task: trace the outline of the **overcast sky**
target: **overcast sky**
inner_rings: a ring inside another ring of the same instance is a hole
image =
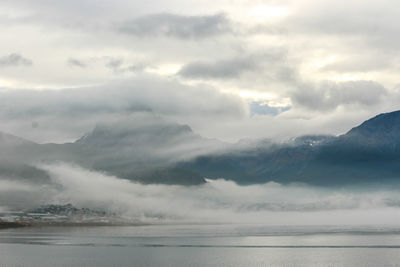
[[[0,130],[39,142],[56,142],[73,141],[91,129],[97,122],[138,112],[151,112],[168,120],[188,124],[200,135],[233,141],[243,138],[287,138],[308,133],[341,134],[368,118],[379,113],[400,109],[400,90],[398,74],[400,65],[400,6],[396,0],[269,0],[149,0],[145,1],[125,0],[18,0],[0,0]]]

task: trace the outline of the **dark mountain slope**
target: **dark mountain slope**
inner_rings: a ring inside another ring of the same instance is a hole
[[[192,185],[205,183],[204,178],[195,172],[175,165],[176,162],[191,159],[196,156],[214,151],[224,144],[214,140],[205,139],[193,133],[189,126],[166,122],[157,118],[152,118],[152,120],[140,121],[135,120],[121,121],[104,124],[100,124],[90,133],[76,141],[72,146],[85,151],[92,151],[93,156],[84,158],[84,160],[88,166],[96,170],[100,170],[119,177],[142,182],[143,183],[158,183]]]
[[[400,111],[394,111],[396,112],[384,113],[379,115],[364,122],[360,125],[352,129],[346,134],[341,137],[348,140],[350,140],[353,142],[361,142],[368,145],[377,145],[381,146],[383,145],[396,146],[400,144]]]
[[[356,184],[374,184],[379,183],[394,184],[400,184],[400,111],[389,113],[381,114],[352,129],[347,133],[338,137],[315,137],[311,136],[298,138],[291,144],[285,144],[263,151],[253,149],[236,153],[227,153],[222,155],[208,156],[202,156],[193,161],[182,163],[186,168],[195,170],[206,177],[231,179],[243,184],[260,183],[272,181],[283,183],[297,182],[325,186],[338,186]]]
[[[73,143],[59,144],[36,144],[17,137],[5,134],[1,135],[0,144],[0,176],[9,179],[16,179],[16,177],[27,180],[28,176],[35,180],[39,170],[35,167],[37,163],[62,162],[77,164],[85,168],[103,172],[123,178],[144,183],[154,183],[171,184],[192,185],[205,183],[204,178],[197,173],[173,166],[175,162],[193,157],[200,154],[205,150],[210,151],[218,146],[218,142],[202,138],[194,134],[188,126],[166,122],[158,118],[153,116],[144,118],[133,118],[129,120],[117,121],[97,125],[93,131]],[[44,171],[42,176],[47,178]]]
[[[182,167],[193,170],[208,178],[222,178],[236,181],[241,184],[246,184],[263,183],[273,181],[283,183],[293,182],[295,177],[297,177],[312,159],[319,148],[322,144],[313,144],[314,135],[308,138],[302,137],[302,141],[297,140],[293,143],[287,144],[276,145],[263,149],[254,148],[222,154],[201,156],[192,161],[180,163]],[[326,142],[332,138],[326,137]]]
[[[66,144],[47,144],[39,145],[11,135],[0,134],[0,176],[23,179],[34,177],[39,181],[49,178],[34,166],[36,162],[62,161],[74,163],[86,168],[104,172],[123,178],[146,183],[156,183],[190,185],[201,184],[205,182],[204,178],[224,178],[243,184],[263,183],[273,181],[280,183],[304,183],[323,186],[337,186],[367,184],[400,184],[400,111],[382,114],[368,120],[341,136],[303,136],[284,144],[277,144],[269,141],[253,142],[241,142],[236,145],[230,145],[214,140],[206,139],[197,135],[187,126],[164,121],[157,117],[133,118],[126,120],[99,124],[89,133],[75,142]]]

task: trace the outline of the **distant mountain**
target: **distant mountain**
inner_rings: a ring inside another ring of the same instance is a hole
[[[5,142],[0,143],[0,151],[8,150],[2,160],[0,156],[0,176],[11,177],[13,173],[18,173],[17,169],[26,169],[29,165],[32,169],[39,162],[63,161],[80,165],[85,168],[103,172],[123,178],[144,183],[155,183],[192,185],[205,183],[205,179],[197,173],[175,166],[177,162],[191,159],[199,155],[210,153],[222,148],[225,144],[216,140],[205,139],[193,133],[190,127],[165,121],[155,116],[144,115],[105,123],[100,123],[90,132],[73,143],[59,144],[37,144],[4,134]]]
[[[33,151],[36,151],[39,145],[35,143],[22,138],[18,137],[8,134],[0,132],[0,178],[4,179],[13,180],[22,180],[26,182],[41,183],[49,182],[50,178],[46,172],[37,168],[33,166],[28,163],[29,154]]]
[[[97,125],[94,130],[78,140],[73,145],[88,151],[93,151],[93,156],[90,157],[90,167],[96,170],[104,171],[122,178],[138,181],[144,183],[158,183],[192,185],[205,183],[204,178],[195,172],[174,165],[178,162],[191,159],[199,155],[213,152],[224,146],[223,143],[215,140],[205,139],[193,133],[189,126],[164,121],[158,118],[151,118],[151,120],[127,120]]]
[[[352,129],[342,137],[348,138],[352,138],[354,142],[357,138],[361,141],[374,144],[379,145],[385,144],[396,145],[400,144],[400,111],[393,112],[381,114],[364,122],[360,125]]]
[[[0,146],[3,148],[12,147],[14,148],[18,146],[29,145],[34,144],[34,143],[25,139],[19,137],[4,133],[0,132]]]
[[[22,154],[27,150],[35,148],[37,144],[33,142],[27,140],[16,136],[0,132],[0,159],[5,158],[9,160],[14,154],[18,153]]]
[[[224,178],[236,181],[243,184],[262,183],[272,181],[280,183],[304,183],[323,186],[335,186],[365,184],[386,184],[400,183],[400,111],[389,113],[381,114],[352,129],[347,133],[339,137],[329,136],[306,136],[298,138],[291,142],[262,150],[256,149],[243,150],[238,153],[229,153],[217,155],[204,155],[190,162],[182,163],[182,167],[194,170],[208,178]]]
[[[105,172],[111,175],[144,183],[154,183],[192,185],[205,183],[204,176],[211,179],[222,178],[235,181],[241,184],[265,183],[271,181],[282,183],[303,183],[322,186],[339,186],[369,184],[400,184],[400,111],[378,115],[340,136],[303,136],[285,143],[275,143],[270,140],[250,141],[243,140],[236,144],[228,144],[215,140],[203,138],[195,133],[187,126],[165,121],[155,116],[136,117],[99,124],[91,131],[75,142],[63,144],[37,144],[8,134],[0,134],[0,178],[19,179],[35,182],[45,182],[49,180],[47,173],[34,166],[39,162],[63,161],[77,164],[85,168]]]
[[[195,156],[216,151],[225,145],[221,142],[216,140],[206,139],[194,133],[189,126],[165,121],[159,118],[146,116],[145,119],[141,118],[134,118],[130,119],[98,124],[92,131],[76,141],[75,144],[102,151],[104,155],[109,154],[115,157],[129,158],[136,157],[141,160],[148,160],[168,163],[195,157]]]

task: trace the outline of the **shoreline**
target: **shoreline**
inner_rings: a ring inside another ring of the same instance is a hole
[[[44,223],[31,223],[11,222],[0,222],[0,230],[7,229],[19,228],[23,228],[28,227],[28,228],[43,227],[91,227],[112,226],[145,226],[150,224],[142,223],[113,223],[93,222],[89,222],[85,223],[79,222],[66,222]]]
[[[23,224],[25,223],[15,222],[0,222],[0,230],[5,229],[14,228],[18,228],[30,226],[31,225]]]

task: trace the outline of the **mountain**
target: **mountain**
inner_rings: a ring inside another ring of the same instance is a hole
[[[34,143],[25,139],[19,137],[4,133],[0,132],[0,145],[2,148],[13,147],[28,145],[34,144]]]
[[[264,183],[272,181],[283,183],[295,182],[298,175],[306,165],[313,157],[318,149],[319,145],[314,144],[314,140],[321,138],[317,136],[311,136],[307,137],[302,137],[300,141],[297,139],[289,143],[271,145],[265,148],[261,148],[252,146],[248,149],[236,150],[223,154],[205,155],[198,157],[194,160],[180,163],[181,167],[195,171],[210,179],[222,178],[235,181],[241,184],[245,184]],[[327,137],[323,142],[328,142],[332,137]]]
[[[380,145],[388,144],[389,145],[396,145],[396,146],[400,144],[400,111],[394,111],[396,112],[384,113],[379,115],[364,122],[360,125],[352,129],[341,138],[351,138],[353,142],[357,139],[365,144]]]
[[[352,129],[345,134],[337,137],[331,136],[306,136],[298,138],[291,142],[261,150],[252,148],[235,153],[229,153],[217,155],[206,155],[199,157],[192,161],[183,163],[182,167],[194,170],[209,178],[223,178],[233,180],[242,184],[263,183],[271,181],[282,183],[304,183],[322,186],[337,186],[363,184],[400,184],[400,111],[381,114]]]
[[[191,185],[202,184],[206,182],[204,177],[212,179],[223,178],[242,184],[266,183],[272,181],[280,183],[303,183],[321,186],[342,186],[366,184],[380,184],[389,185],[400,184],[400,110],[389,113],[381,114],[363,123],[340,136],[309,135],[300,137],[285,143],[275,143],[270,140],[250,141],[243,140],[236,144],[228,144],[216,140],[203,138],[193,132],[189,126],[166,121],[153,115],[135,117],[100,123],[91,131],[73,143],[57,144],[37,144],[8,134],[0,134],[0,177],[8,179],[22,179],[26,181],[43,183],[50,180],[48,174],[36,166],[41,162],[61,161],[76,164],[88,169],[104,172],[119,177],[147,184],[152,183]]]
[[[50,178],[46,172],[34,166],[30,165],[27,161],[28,155],[31,151],[35,151],[40,145],[22,138],[18,137],[8,134],[0,132],[0,178],[4,179],[13,180],[21,180],[26,182],[37,183],[46,183],[50,181]]]
[[[0,133],[0,159],[4,158],[9,159],[13,155],[17,153],[23,154],[27,150],[32,149],[38,145],[35,143],[19,137],[1,132]]]
[[[9,152],[5,153],[4,160],[0,160],[0,176],[12,177],[19,169],[36,168],[37,163],[44,162],[62,161],[79,165],[85,168],[103,172],[123,178],[144,183],[155,183],[189,185],[203,184],[206,180],[197,173],[174,165],[180,161],[189,160],[199,155],[213,152],[223,147],[225,144],[216,140],[206,139],[196,135],[188,126],[165,121],[153,115],[140,115],[121,120],[117,120],[105,123],[100,123],[91,131],[73,143],[57,144],[37,144],[4,134],[6,142],[0,143],[0,151],[7,148]]]
[[[197,173],[190,170],[175,166],[175,163],[182,161],[191,159],[199,155],[215,151],[224,146],[222,142],[203,138],[193,133],[189,126],[168,122],[156,117],[148,117],[144,120],[135,118],[131,120],[116,121],[109,123],[98,124],[93,131],[76,141],[73,145],[85,150],[86,151],[92,151],[93,156],[88,157],[90,162],[88,167],[97,170],[103,171],[116,176],[145,183],[156,183],[190,185],[200,184],[205,183],[205,179]]]

